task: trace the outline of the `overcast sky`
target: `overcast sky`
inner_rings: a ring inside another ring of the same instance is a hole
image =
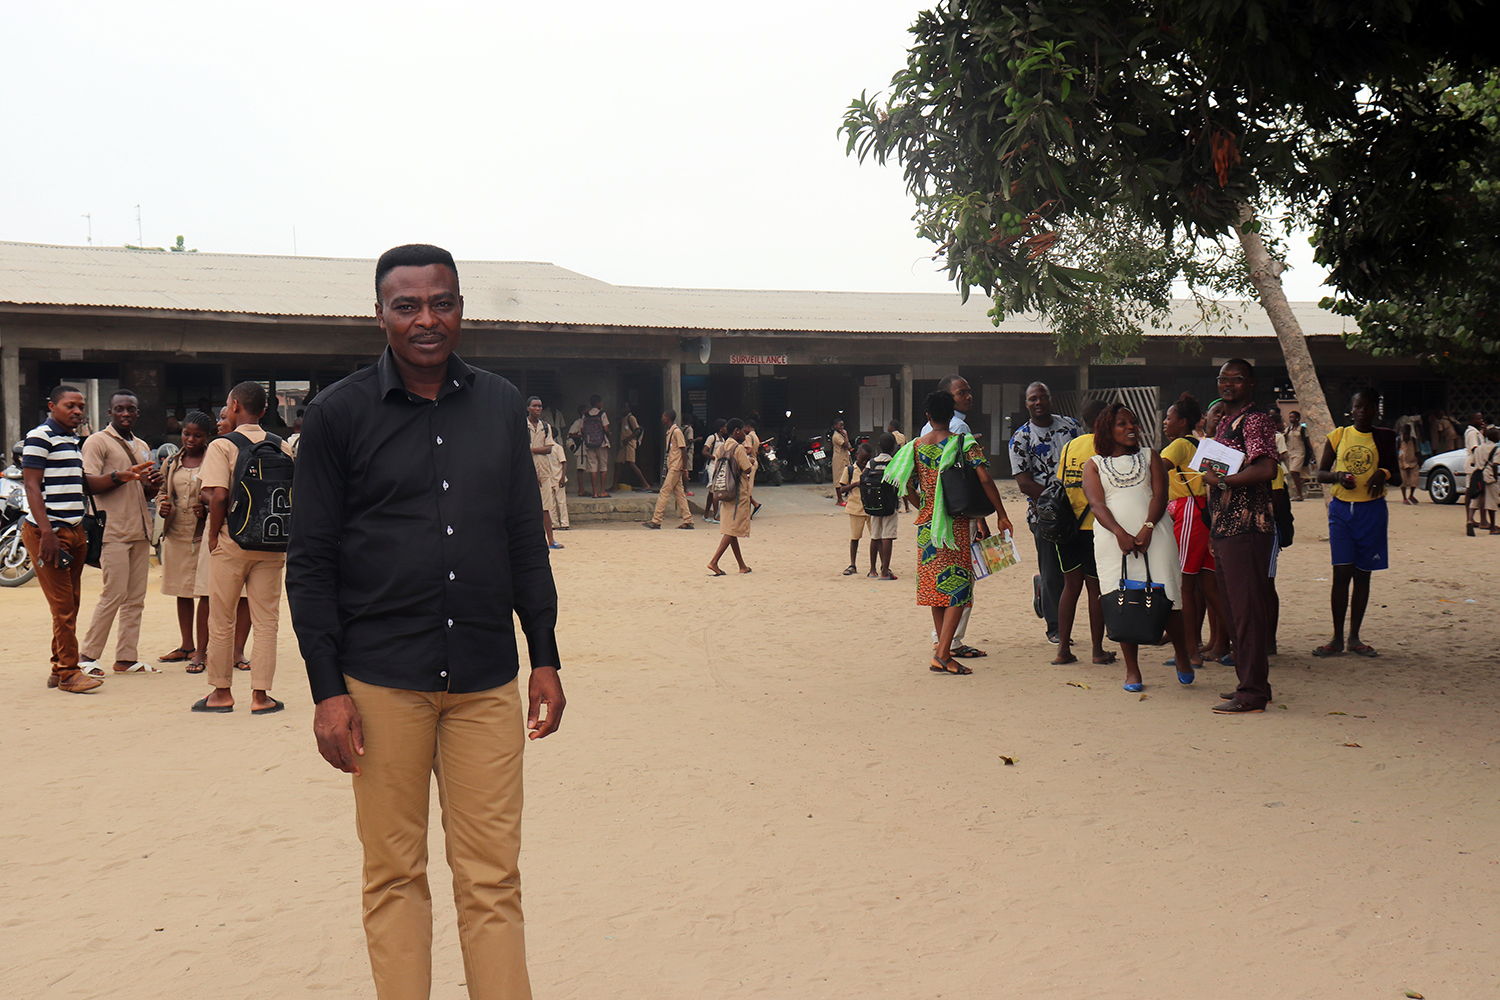
[[[7,40],[0,81],[7,150],[0,162],[0,240],[83,244],[91,225],[96,246],[139,242],[156,246],[181,235],[204,252],[292,254],[315,255],[373,257],[398,242],[435,242],[464,259],[545,260],[612,283],[657,286],[929,291],[952,289],[913,230],[899,168],[857,164],[836,134],[844,108],[862,89],[882,90],[903,62],[908,28],[921,4],[876,0],[718,5],[681,2],[463,3],[303,2],[124,4],[119,1],[0,5],[0,31]],[[1322,295],[1304,241],[1297,240],[1286,285],[1294,301]]]

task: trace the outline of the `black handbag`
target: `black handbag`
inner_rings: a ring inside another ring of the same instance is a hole
[[[99,569],[106,523],[106,514],[96,508],[92,495],[85,494],[86,509],[81,522],[86,540],[86,551],[85,564]]]
[[[1152,581],[1148,558],[1143,557],[1146,563],[1146,581],[1133,581],[1126,578],[1126,562],[1128,555],[1122,554],[1121,578],[1117,589],[1101,596],[1100,601],[1107,635],[1111,641],[1141,645],[1154,645],[1160,642],[1169,615],[1173,608],[1173,602],[1166,597],[1164,589]]]
[[[939,474],[944,496],[944,506],[950,516],[964,516],[972,518],[984,517],[994,513],[995,508],[989,499],[980,481],[977,468],[969,463],[961,440],[958,457],[954,464]]]

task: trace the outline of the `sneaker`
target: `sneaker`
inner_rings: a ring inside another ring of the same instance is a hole
[[[105,675],[105,669],[95,660],[80,660],[78,668],[82,673],[92,678],[103,678]]]
[[[1047,635],[1047,639],[1050,644],[1055,645],[1059,645],[1059,638],[1057,632],[1049,632]]]

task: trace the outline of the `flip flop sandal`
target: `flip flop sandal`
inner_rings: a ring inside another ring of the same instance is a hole
[[[249,660],[245,659],[237,660],[234,666],[237,670],[247,671],[251,669],[251,664]]]
[[[206,668],[206,664],[201,661],[190,661],[185,668],[186,673],[191,674],[200,674],[204,672]]]
[[[234,712],[234,706],[209,706],[207,703],[207,695],[195,703],[191,706],[191,712],[223,714]]]
[[[1367,644],[1352,645],[1347,648],[1349,652],[1360,656],[1370,658],[1377,657],[1379,654],[1377,650]]]
[[[113,668],[113,673],[120,674],[158,674],[163,672],[154,666],[141,662],[137,662],[124,669],[121,669],[117,667]]]
[[[273,698],[269,700],[273,703],[267,707],[251,710],[251,715],[264,715],[282,711],[285,707],[284,703]]]
[[[1341,654],[1345,650],[1336,648],[1330,644],[1326,644],[1315,648],[1312,652],[1313,656],[1321,658],[1328,657]]]
[[[190,648],[178,647],[178,648],[158,658],[158,662],[169,663],[182,662],[190,659],[196,649]]]
[[[952,656],[963,659],[984,657],[988,656],[987,652],[964,644],[960,644],[951,648],[950,652]]]
[[[973,672],[970,668],[958,663],[951,658],[945,663],[934,657],[930,661],[929,670],[935,673],[958,675],[969,675]]]
[[[857,568],[851,565],[843,571],[842,575],[848,576],[853,575],[857,573]]]

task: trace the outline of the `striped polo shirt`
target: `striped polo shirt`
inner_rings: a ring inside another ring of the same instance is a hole
[[[50,418],[28,433],[24,444],[22,469],[43,469],[43,501],[52,526],[80,524],[85,511],[83,465],[79,439],[74,432],[63,427]],[[25,520],[38,525],[35,511],[29,511]]]

